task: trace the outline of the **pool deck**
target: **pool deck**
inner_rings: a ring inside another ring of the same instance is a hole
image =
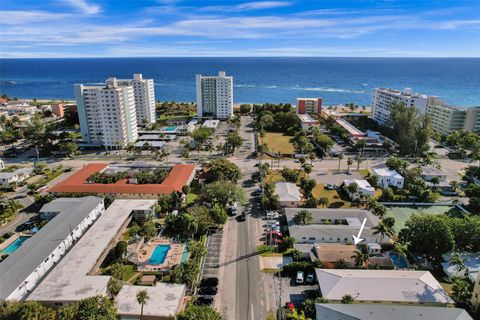
[[[142,270],[151,271],[156,271],[170,269],[174,266],[180,264],[185,247],[185,244],[172,243],[169,239],[161,238],[149,242],[139,250],[138,255],[138,269],[144,271]],[[164,263],[156,265],[149,264],[150,259],[156,246],[161,244],[166,245],[166,244],[170,245],[170,248],[166,255]]]

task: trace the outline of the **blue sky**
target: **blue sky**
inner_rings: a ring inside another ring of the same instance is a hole
[[[309,56],[458,57],[480,57],[480,0],[348,0],[316,0],[240,1],[120,0],[1,0],[0,5],[0,57],[114,57],[147,56]]]

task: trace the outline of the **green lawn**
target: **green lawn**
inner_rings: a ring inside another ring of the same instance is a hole
[[[293,144],[290,141],[291,137],[284,135],[280,133],[267,132],[263,138],[260,138],[262,144],[266,143],[270,152],[276,153],[287,154],[294,154],[295,152]]]
[[[416,207],[410,206],[387,206],[388,210],[387,216],[393,216],[395,219],[394,231],[398,233],[402,229],[404,228],[406,222],[412,214],[417,213],[441,214],[445,214],[451,210],[458,210],[453,206],[420,206]]]
[[[351,203],[347,197],[341,197],[344,196],[340,194],[335,190],[326,190],[324,184],[317,184],[313,190],[312,191],[313,196],[317,199],[321,198],[327,196],[329,200],[329,204],[325,207],[334,208],[352,208]],[[318,208],[323,208],[323,207],[319,205]]]

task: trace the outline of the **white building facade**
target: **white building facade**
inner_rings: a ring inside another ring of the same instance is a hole
[[[106,86],[85,86],[81,84],[74,85],[77,103],[77,107],[83,141],[90,145],[95,145],[109,147],[122,147],[138,139],[136,107],[135,106],[134,90],[132,86],[120,86],[115,78],[111,78],[106,81]]]
[[[226,76],[225,71],[220,71],[218,76],[203,76],[200,74],[196,74],[196,86],[197,108],[198,118],[204,118],[227,119],[233,115],[233,76]]]
[[[132,79],[118,79],[117,81],[119,86],[131,86],[133,87],[137,121],[137,125],[140,126],[156,122],[155,100],[154,85],[153,79],[143,79],[142,74],[134,74]]]
[[[401,175],[395,170],[390,170],[387,168],[377,168],[372,170],[373,175],[377,177],[377,184],[383,188],[391,187],[402,188],[403,188],[404,182],[404,177]]]
[[[372,101],[372,117],[378,124],[387,126],[390,118],[390,107],[393,102],[404,103],[408,107],[415,107],[421,115],[426,114],[430,98],[427,96],[413,93],[411,88],[406,88],[402,91],[384,88],[375,88],[373,92]]]
[[[56,216],[49,222],[36,234],[30,238],[0,264],[0,297],[0,301],[13,300],[21,300],[34,289],[43,277],[65,254],[70,248],[105,210],[103,198],[89,196],[82,198],[59,198],[44,206],[50,208],[46,211],[56,212]]]

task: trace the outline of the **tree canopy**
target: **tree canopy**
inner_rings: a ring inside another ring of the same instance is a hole
[[[236,181],[240,178],[241,174],[241,170],[237,165],[226,159],[222,158],[223,159],[219,159],[213,160],[205,166],[209,169],[206,174],[206,182],[208,183],[218,181],[220,180],[237,182]]]

